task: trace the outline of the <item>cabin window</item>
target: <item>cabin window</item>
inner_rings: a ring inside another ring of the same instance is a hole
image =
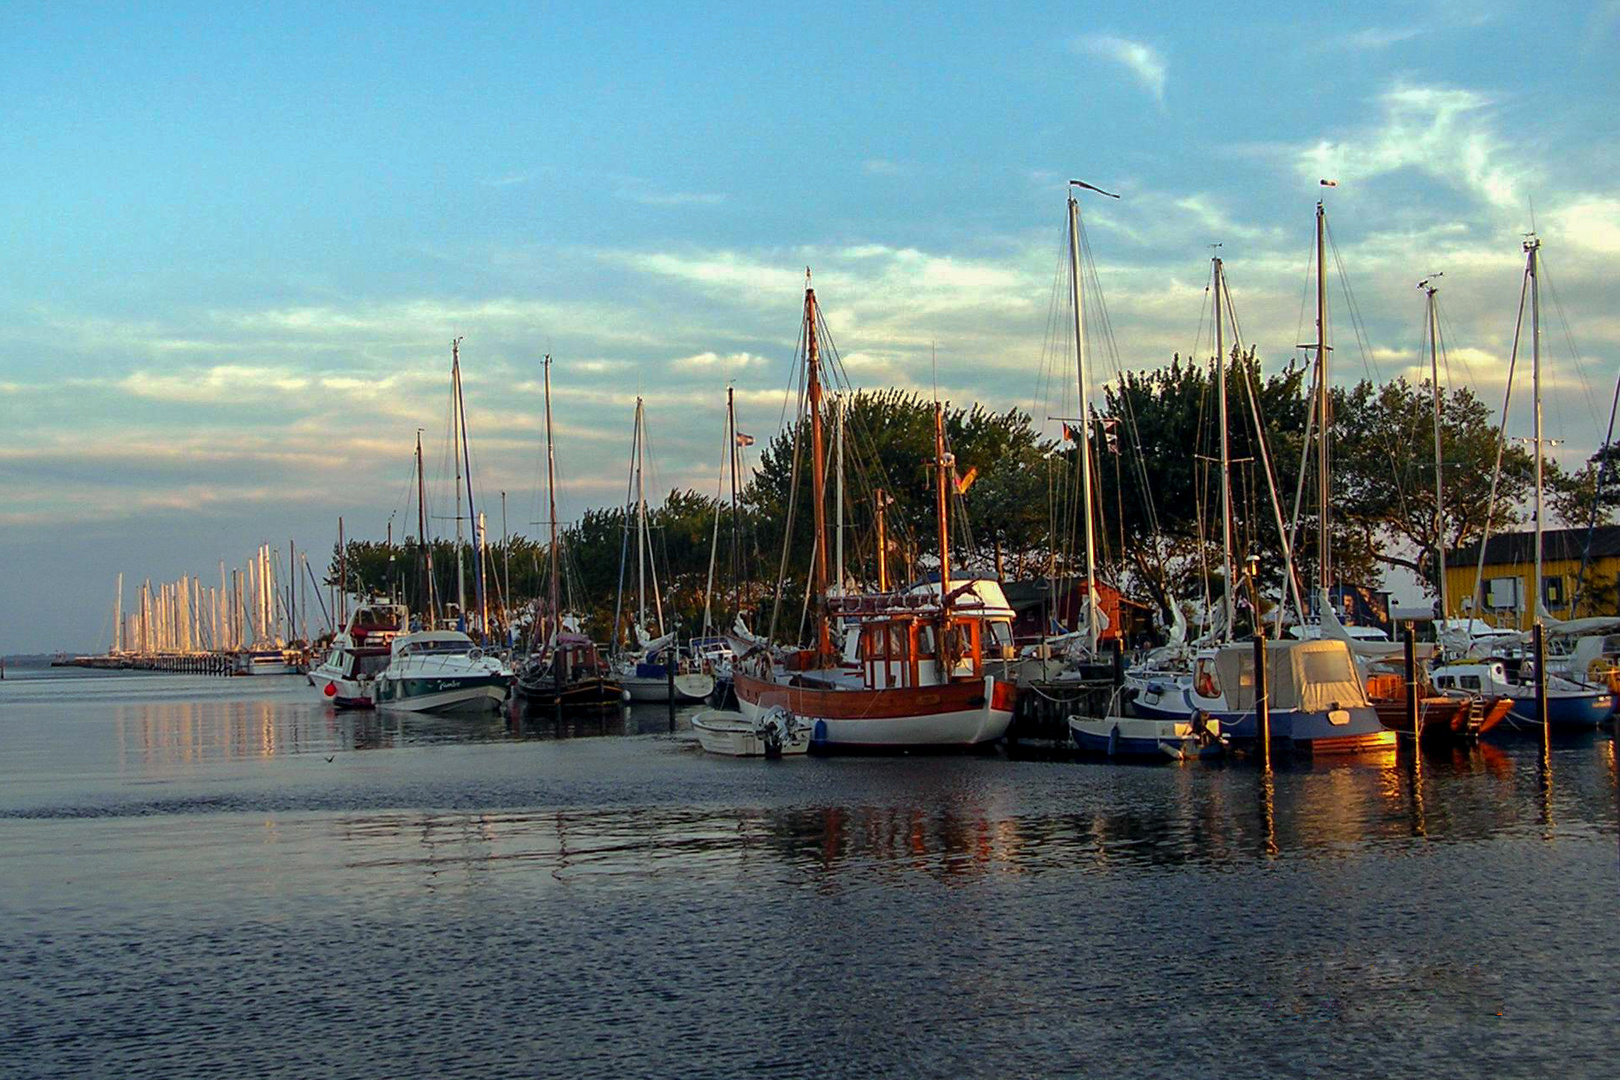
[[[1463,689],[1478,691],[1482,689],[1481,678],[1476,675],[1465,675],[1460,677],[1459,682]]]
[[[1199,659],[1196,664],[1195,679],[1195,690],[1204,697],[1216,697],[1220,692],[1219,684],[1215,672],[1215,663],[1209,659]]]
[[[1435,681],[1438,688],[1445,689],[1453,688],[1456,684],[1456,679],[1452,676],[1447,675],[1437,677]]]
[[[935,630],[933,626],[924,626],[918,629],[918,659],[931,659],[936,656],[935,635]]]
[[[1501,577],[1488,579],[1486,591],[1486,606],[1495,611],[1520,611],[1521,607],[1519,602],[1520,594],[1520,579],[1516,577]]]
[[[1564,579],[1562,575],[1544,576],[1542,583],[1543,604],[1549,608],[1566,606],[1567,602]]]

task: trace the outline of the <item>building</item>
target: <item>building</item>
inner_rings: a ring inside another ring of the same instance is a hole
[[[1087,601],[1086,581],[1082,578],[1063,578],[1054,583],[1046,579],[1004,582],[1002,586],[1009,605],[1015,613],[1014,638],[1020,644],[1038,641],[1050,634],[1063,632],[1080,624]],[[1109,627],[1098,636],[1105,642],[1121,636],[1127,648],[1155,633],[1152,607],[1124,596],[1108,583],[1099,581],[1097,585],[1097,605]]]
[[[1543,572],[1539,592],[1542,604],[1549,615],[1559,618],[1620,614],[1620,525],[1604,525],[1591,530],[1584,528],[1546,530],[1543,534]],[[1528,629],[1534,614],[1534,531],[1524,531],[1491,536],[1486,544],[1479,603],[1471,602],[1480,556],[1478,543],[1446,552],[1447,580],[1452,615],[1472,614],[1496,626]],[[1581,596],[1576,594],[1584,554],[1587,560]]]

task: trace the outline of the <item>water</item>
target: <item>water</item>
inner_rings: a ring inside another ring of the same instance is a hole
[[[1425,760],[1419,781],[1395,757],[1279,769],[1270,786],[1250,767],[1130,767],[978,757],[756,761],[706,757],[660,707],[587,718],[475,721],[329,712],[302,681],[10,670],[0,688],[0,1076],[843,1076],[1612,1075],[1620,1032],[1615,744],[1607,733],[1556,744],[1547,769],[1533,741]]]

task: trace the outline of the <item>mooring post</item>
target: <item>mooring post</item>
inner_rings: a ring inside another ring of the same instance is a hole
[[[1116,689],[1123,685],[1124,674],[1123,651],[1122,640],[1116,636],[1110,642],[1113,684]]]
[[[1409,621],[1405,626],[1403,634],[1405,673],[1405,704],[1407,725],[1414,739],[1414,748],[1421,740],[1421,722],[1419,706],[1416,638],[1415,629]]]
[[[1257,628],[1254,638],[1254,676],[1255,708],[1259,743],[1263,768],[1269,771],[1271,767],[1269,701],[1266,639],[1263,628]]]
[[[1535,706],[1542,728],[1544,751],[1550,747],[1550,720],[1548,710],[1547,683],[1545,665],[1545,642],[1543,625],[1538,619],[1533,626],[1533,645],[1535,672]]]
[[[678,649],[672,645],[666,649],[664,656],[666,672],[668,697],[668,713],[669,729],[672,733],[675,728],[676,695],[675,690],[675,668],[678,661]]]

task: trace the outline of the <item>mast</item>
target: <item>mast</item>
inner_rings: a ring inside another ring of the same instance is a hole
[[[835,554],[835,577],[837,593],[842,596],[845,580],[844,565],[844,502],[845,480],[844,466],[845,412],[846,401],[843,394],[837,396],[835,457],[836,461],[835,520],[834,542]]]
[[[418,538],[421,555],[418,561],[422,582],[422,594],[420,599],[427,617],[422,629],[432,629],[436,623],[436,613],[434,609],[432,583],[432,559],[426,531],[425,486],[421,440],[421,429],[417,429],[416,452],[418,511]]]
[[[455,505],[456,537],[455,541],[458,613],[464,624],[466,616],[466,586],[462,547],[464,539],[461,500],[462,471],[460,430],[461,416],[459,407],[460,393],[459,344],[461,337],[452,340],[453,361],[452,368],[452,427],[451,438],[455,477]]]
[[[1225,615],[1225,640],[1232,641],[1235,625],[1235,608],[1233,594],[1235,584],[1232,557],[1230,466],[1227,393],[1222,311],[1223,261],[1215,256],[1212,260],[1214,279],[1214,313],[1219,427],[1220,425],[1220,470],[1222,513],[1221,529],[1222,549],[1223,603]]]
[[[501,609],[501,621],[506,645],[511,646],[509,611],[512,601],[510,590],[510,545],[506,507],[506,493],[503,489],[501,493],[501,516],[503,535],[503,565],[501,589],[502,604]]]
[[[814,509],[815,541],[813,568],[813,586],[817,604],[817,655],[823,657],[831,653],[830,636],[825,603],[828,592],[828,562],[826,528],[826,481],[821,410],[822,392],[815,292],[809,285],[809,269],[805,292],[805,322],[808,398],[811,426],[812,482]]]
[[[940,625],[937,652],[941,681],[948,681],[955,659],[948,654],[948,646],[950,623],[950,571],[947,485],[949,472],[954,463],[952,456],[946,453],[944,438],[943,405],[936,400],[934,421],[935,431],[936,510],[939,545],[940,575]]]
[[[1329,458],[1331,417],[1329,410],[1329,373],[1327,333],[1327,305],[1325,262],[1325,210],[1323,201],[1319,199],[1316,210],[1317,314],[1318,398],[1317,402],[1318,434],[1317,482],[1319,533],[1319,600],[1326,603],[1330,584]]]
[[[1085,537],[1085,563],[1087,602],[1087,636],[1089,653],[1095,658],[1098,645],[1098,614],[1095,591],[1095,559],[1090,439],[1089,382],[1084,343],[1084,323],[1079,234],[1080,213],[1077,199],[1071,190],[1068,197],[1071,276],[1079,404],[1081,491]]]
[[[340,515],[338,522],[338,531],[340,554],[339,584],[338,591],[338,617],[346,628],[347,624],[348,582],[343,519]]]
[[[740,513],[738,497],[738,476],[741,441],[736,429],[734,402],[734,387],[727,386],[727,410],[731,467],[730,488],[732,527],[732,549],[731,553],[734,600],[734,616],[740,618],[742,611],[742,562],[740,546]]]
[[[455,405],[460,415],[461,455],[464,466],[469,524],[473,527],[475,601],[479,610],[478,631],[480,642],[487,636],[487,615],[484,558],[485,549],[482,522],[475,509],[464,401],[458,355],[455,364]]]
[[[1443,486],[1442,403],[1438,377],[1436,287],[1430,278],[1419,285],[1426,292],[1426,310],[1430,343],[1435,484],[1435,527],[1442,620],[1449,618],[1449,598],[1446,565]]]
[[[880,488],[874,491],[876,535],[876,556],[879,593],[888,591],[886,520],[885,510],[886,499],[884,490]]]
[[[552,420],[550,374],[551,358],[548,353],[543,361],[547,444],[547,463],[550,547],[550,578],[549,589],[554,639],[560,632],[559,591],[559,557],[557,545],[557,520],[555,490],[555,456]]]
[[[647,557],[647,527],[644,482],[644,400],[638,395],[635,412],[635,446],[637,455],[635,468],[637,511],[637,634],[646,628],[645,575]]]
[[[125,641],[122,606],[123,598],[123,574],[120,570],[117,577],[114,611],[114,634],[112,652],[116,654],[125,652]]]
[[[1527,256],[1527,267],[1531,288],[1533,399],[1533,424],[1535,500],[1534,578],[1532,584],[1532,625],[1541,624],[1542,595],[1544,510],[1542,412],[1539,308],[1539,250],[1542,242],[1536,237],[1532,237],[1523,243]]]

